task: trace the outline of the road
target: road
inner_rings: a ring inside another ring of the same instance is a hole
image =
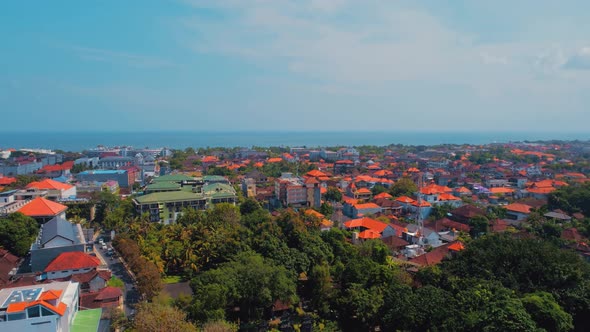
[[[135,286],[134,280],[133,279],[125,268],[120,258],[112,258],[107,255],[107,250],[102,249],[99,244],[94,244],[94,250],[106,264],[111,271],[113,275],[120,279],[124,282],[125,289],[124,294],[124,309],[127,316],[134,314],[134,304],[139,302],[140,295]],[[108,248],[111,248],[111,244],[107,243]]]

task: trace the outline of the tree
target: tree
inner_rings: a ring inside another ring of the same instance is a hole
[[[133,326],[135,330],[149,332],[153,331],[184,332],[197,331],[197,328],[192,324],[186,321],[186,314],[176,308],[159,303],[153,303],[143,302],[136,305],[136,314],[134,320]]]
[[[216,320],[225,318],[225,310],[239,306],[241,319],[247,321],[261,317],[265,310],[269,310],[276,299],[294,304],[297,300],[295,289],[295,276],[287,271],[284,267],[275,265],[268,262],[260,255],[250,252],[238,253],[231,262],[224,263],[219,267],[198,275],[190,282],[195,294],[191,314],[192,318],[202,321]]]
[[[320,213],[321,213],[328,218],[334,213],[334,209],[332,205],[332,204],[325,202],[321,204],[320,209]]]
[[[413,194],[418,191],[417,186],[411,178],[406,177],[402,177],[390,187],[389,193],[394,197],[404,196],[408,196]]]
[[[387,188],[382,185],[375,185],[371,190],[373,196],[377,195],[381,193],[389,191],[387,189]]]
[[[335,202],[341,202],[342,200],[342,194],[338,188],[334,187],[328,187],[326,194],[324,194],[324,197],[326,201]]]
[[[39,229],[39,224],[32,218],[24,215],[21,213],[17,212],[11,214],[4,218],[0,218],[0,245],[14,254],[21,257],[27,254],[31,245],[36,239]]]
[[[563,310],[563,308],[557,303],[552,295],[546,292],[537,292],[533,293],[527,294],[521,299],[526,309],[536,322],[538,326],[548,331],[553,331],[557,332],[564,331],[569,331],[573,329],[573,323],[572,316]]]

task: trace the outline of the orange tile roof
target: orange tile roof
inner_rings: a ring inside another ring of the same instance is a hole
[[[395,200],[402,203],[411,203],[415,202],[415,200],[407,196],[402,196],[395,199]]]
[[[540,188],[530,188],[526,190],[530,193],[539,194],[548,194],[557,190],[556,188],[552,187],[544,187]]]
[[[461,200],[461,199],[451,194],[445,193],[439,195],[439,200],[444,201]]]
[[[361,227],[372,230],[372,231],[380,233],[387,228],[387,224],[377,220],[366,217],[350,220],[344,223],[344,226],[348,228],[354,228]]]
[[[308,176],[319,178],[320,177],[325,177],[329,176],[325,173],[321,171],[317,170],[312,170],[308,172],[305,174]]]
[[[374,203],[366,203],[362,204],[354,204],[354,206],[357,210],[366,209],[380,209],[381,207]]]
[[[530,206],[525,204],[519,203],[514,203],[506,206],[504,207],[509,211],[511,211],[526,214],[530,213],[530,210],[533,208]]]
[[[309,216],[313,216],[318,218],[321,219],[325,218],[325,216],[319,212],[316,211],[312,209],[309,209],[304,212],[304,213]]]
[[[59,190],[67,190],[72,188],[73,186],[68,184],[62,183],[54,180],[48,179],[44,179],[44,180],[37,182],[33,182],[29,183],[26,187],[28,189],[34,188],[35,189]]]
[[[100,260],[93,256],[80,252],[64,252],[59,255],[54,259],[50,262],[44,270],[44,272],[59,271],[77,269],[92,268],[96,267],[100,265]]]
[[[16,178],[10,177],[0,177],[0,185],[9,185],[16,182],[17,180]]]
[[[420,205],[419,206],[418,201],[414,201],[413,203],[410,203],[414,206],[419,207],[417,206],[422,207],[430,207],[431,205],[430,203],[426,201],[422,201]]]
[[[68,208],[64,205],[48,200],[42,197],[37,197],[17,211],[31,217],[46,216],[54,216],[59,214]]]
[[[366,188],[361,188],[357,190],[357,193],[364,194],[370,194],[372,193],[371,190],[370,190]]]
[[[408,169],[407,172],[412,173],[417,173],[421,171],[418,168],[412,167]]]
[[[283,159],[281,158],[270,158],[266,161],[269,163],[278,163],[283,161]]]
[[[514,191],[513,189],[504,187],[498,187],[496,188],[491,188],[489,189],[492,194],[504,194],[513,193]]]
[[[60,298],[63,291],[61,290],[50,290],[43,292],[40,297],[39,300],[48,301],[52,300],[56,300]]]
[[[390,194],[386,192],[381,192],[383,193],[377,194],[378,195],[374,196],[374,199],[389,198],[393,198]]]
[[[377,239],[381,237],[381,234],[378,232],[368,229],[363,231],[358,234],[358,237],[362,239]]]
[[[458,241],[453,243],[448,247],[449,250],[454,251],[461,251],[465,249],[465,247],[462,242]]]
[[[15,303],[10,303],[7,308],[7,313],[11,313],[24,311],[27,307],[28,302],[19,302]]]

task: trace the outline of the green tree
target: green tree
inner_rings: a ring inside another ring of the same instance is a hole
[[[186,314],[176,308],[159,303],[153,303],[143,302],[136,305],[136,314],[134,319],[133,328],[138,331],[153,332],[165,331],[174,332],[184,332],[197,331],[197,328],[191,323],[186,320]]]
[[[334,187],[329,187],[328,186],[327,191],[324,195],[324,197],[326,201],[335,202],[341,202],[342,200],[342,194],[338,188]]]
[[[402,177],[396,182],[390,188],[389,192],[393,197],[408,196],[413,194],[417,192],[418,190],[417,186],[411,178],[406,177]]]
[[[21,257],[27,254],[31,245],[35,240],[38,234],[39,226],[37,222],[32,218],[24,215],[18,212],[11,214],[4,218],[0,218],[0,245],[14,254]]]
[[[573,321],[571,315],[564,311],[562,307],[557,303],[552,295],[546,292],[534,292],[536,293],[525,294],[522,301],[526,309],[536,322],[538,326],[548,331],[554,332],[569,331],[573,330]]]

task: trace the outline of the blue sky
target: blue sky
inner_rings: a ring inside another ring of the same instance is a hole
[[[525,131],[586,132],[590,121],[590,1],[575,1],[361,0],[137,0],[65,1],[0,1],[0,107],[5,131],[63,131],[68,129],[110,131],[204,130],[208,131],[347,130],[411,131],[416,130],[463,131]]]

